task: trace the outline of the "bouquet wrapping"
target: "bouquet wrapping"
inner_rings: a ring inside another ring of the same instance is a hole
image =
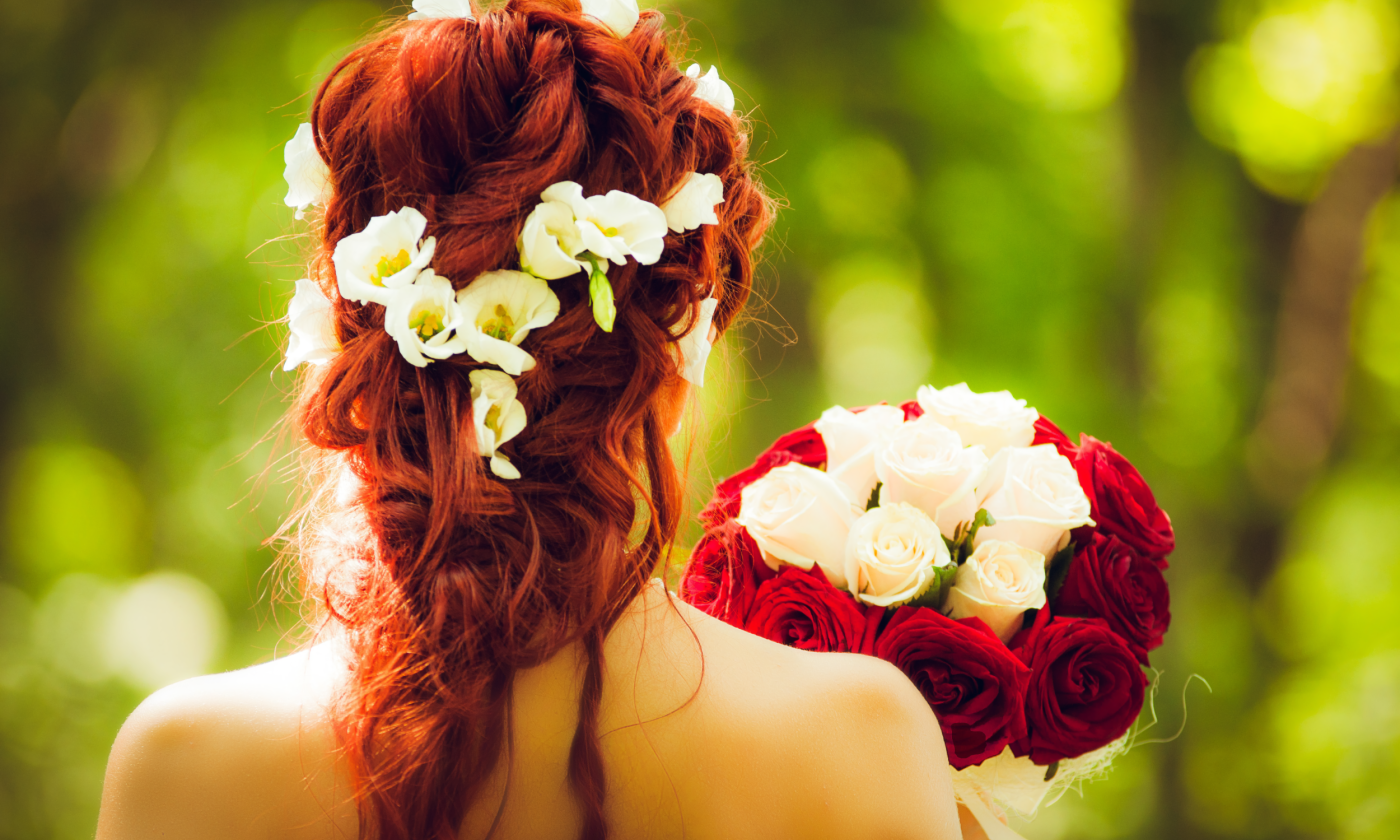
[[[1175,541],[1170,521],[1137,470],[1108,444],[1083,434],[1075,444],[1055,424],[1007,392],[977,393],[959,386],[919,389],[917,399],[900,405],[827,410],[818,421],[778,438],[750,467],[720,482],[700,516],[707,533],[694,549],[679,584],[680,598],[723,621],[771,640],[806,650],[862,653],[891,661],[919,688],[940,721],[957,794],[994,836],[1014,836],[990,815],[1002,807],[1031,817],[1047,795],[1104,768],[1120,750],[1142,707],[1148,683],[1143,671],[1171,622],[1164,570]]]

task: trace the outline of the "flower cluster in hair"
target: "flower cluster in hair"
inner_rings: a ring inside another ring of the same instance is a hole
[[[428,219],[413,206],[372,218],[364,228],[339,240],[333,254],[338,296],[346,301],[384,306],[384,329],[395,341],[403,359],[418,368],[464,353],[477,362],[500,369],[476,369],[469,374],[479,449],[498,478],[517,479],[521,474],[498,449],[524,430],[527,420],[513,378],[536,367],[535,358],[520,346],[533,331],[552,324],[562,305],[548,282],[586,273],[593,318],[604,332],[613,332],[618,311],[607,275],[609,265],[624,266],[629,258],[644,266],[659,262],[668,230],[679,235],[719,221],[715,208],[724,201],[724,185],[719,175],[691,172],[660,207],[622,190],[586,197],[582,185],[566,180],[548,187],[524,223],[516,242],[521,270],[493,270],[481,274],[459,290],[431,267],[437,239],[426,235]],[[339,352],[334,326],[334,305],[314,282],[300,279],[287,316],[291,334],[284,370],[327,362]],[[333,174],[317,150],[313,126],[303,123],[285,148],[287,203],[301,220],[308,207],[325,204],[333,193]],[[711,296],[675,328],[678,373],[700,387],[711,346],[708,333],[718,302]],[[635,0],[582,0],[582,10],[624,39],[636,25],[640,14]],[[699,65],[691,65],[686,75],[697,81],[696,97],[732,114],[735,96],[713,68],[702,78]],[[410,20],[453,18],[475,20],[469,0],[415,0]]]

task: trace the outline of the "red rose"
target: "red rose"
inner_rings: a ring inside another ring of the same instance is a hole
[[[1073,461],[1076,456],[1077,450],[1068,437],[1057,425],[1042,415],[1037,420],[1034,425],[1035,435],[1031,445],[1054,444],[1060,454]]]
[[[742,490],[772,470],[791,462],[797,462],[815,468],[822,468],[827,458],[825,443],[812,423],[802,428],[782,436],[767,450],[759,455],[752,466],[718,483],[713,498],[698,516],[707,529],[713,529],[739,514]]]
[[[912,420],[917,419],[925,414],[924,410],[917,400],[912,400],[902,404],[900,407],[904,412],[906,422]]]
[[[759,549],[745,529],[731,520],[708,534],[695,546],[678,586],[681,599],[707,613],[737,627],[743,628],[751,612],[755,593],[761,583],[773,577],[776,573],[764,563]]]
[[[1157,504],[1150,489],[1137,470],[1108,444],[1081,433],[1080,447],[1073,460],[1082,486],[1091,501],[1092,515],[1098,529],[1121,539],[1136,551],[1162,566],[1166,566],[1165,557],[1175,548],[1174,533],[1168,516]]]
[[[883,608],[864,608],[849,594],[833,587],[819,567],[814,565],[809,571],[787,566],[759,587],[755,594],[753,611],[743,629],[781,644],[812,651],[869,653],[880,620],[884,612]]]
[[[959,770],[999,754],[1010,743],[1027,735],[1024,698],[1031,672],[979,618],[954,621],[929,608],[899,607],[874,644],[875,655],[898,666],[918,687],[941,723],[950,765]]]
[[[1057,615],[1096,617],[1104,619],[1112,630],[1125,640],[1141,664],[1148,666],[1148,652],[1160,646],[1170,623],[1169,591],[1161,570],[1154,564],[1139,555],[1117,538],[1100,534],[1074,558],[1053,608]]]
[[[1107,745],[1126,733],[1140,712],[1147,681],[1126,642],[1110,630],[1105,621],[1094,618],[1057,617],[1032,631],[1016,652],[1032,671],[1024,705],[1029,734],[1013,746],[1014,755],[1029,755],[1035,764],[1046,765],[1058,760],[1075,757]]]

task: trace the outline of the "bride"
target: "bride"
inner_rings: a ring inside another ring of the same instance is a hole
[[[918,690],[894,667],[871,657],[800,652],[739,631],[676,600],[652,577],[666,560],[681,520],[683,483],[669,446],[712,341],[740,316],[772,205],[746,158],[747,132],[718,76],[682,72],[661,15],[618,1],[522,0],[474,15],[464,0],[417,2],[414,18],[387,28],[348,57],[318,92],[303,149],[288,148],[289,174],[313,186],[303,205],[323,205],[310,272],[292,305],[292,362],[312,361],[290,419],[310,444],[319,485],[296,539],[316,643],[262,666],[180,682],[149,697],[125,723],[109,758],[98,840],[165,838],[541,838],[957,838],[962,836],[938,722]]]

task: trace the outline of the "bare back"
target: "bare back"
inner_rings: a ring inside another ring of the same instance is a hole
[[[657,583],[645,590],[608,637],[599,728],[607,778],[607,814],[613,838],[920,838],[950,840],[961,836],[939,726],[918,692],[893,666],[865,656],[805,653],[746,634],[674,600]],[[162,690],[142,704],[119,734],[108,770],[97,840],[136,838],[355,838],[359,828],[326,710],[348,671],[338,644],[328,643],[248,670],[192,680]],[[486,837],[496,822],[495,837],[575,840],[583,823],[567,782],[567,760],[577,718],[581,668],[578,651],[566,650],[546,664],[516,676],[509,774],[503,761],[462,825],[463,840]]]

